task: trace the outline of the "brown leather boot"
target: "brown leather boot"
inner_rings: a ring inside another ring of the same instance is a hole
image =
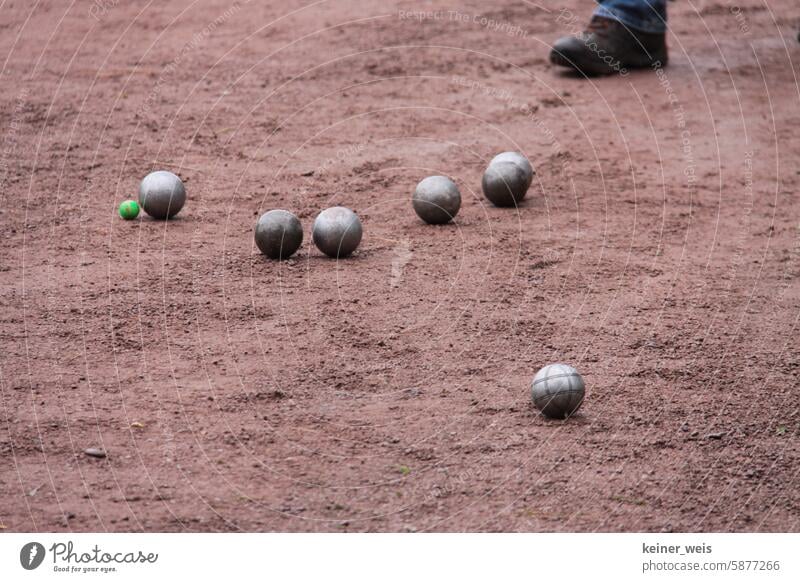
[[[588,76],[618,73],[624,74],[630,69],[666,66],[668,55],[664,33],[647,33],[625,27],[618,21],[595,15],[586,30],[576,36],[564,37],[555,42],[550,54],[550,60],[553,64],[571,68]]]

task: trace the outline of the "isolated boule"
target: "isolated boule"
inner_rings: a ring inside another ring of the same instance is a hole
[[[178,176],[168,171],[156,171],[147,175],[142,181],[139,188],[139,203],[146,213],[155,219],[168,219],[174,217],[184,206],[186,199],[186,191],[183,183]]]
[[[535,172],[529,160],[525,156],[518,152],[513,151],[509,151],[498,154],[490,161],[489,165],[501,162],[511,162],[516,164],[524,171],[526,178],[526,189],[529,188],[532,182]]]
[[[293,213],[280,209],[275,209],[264,213],[256,223],[254,235],[256,244],[262,253],[273,259],[286,259],[295,253],[301,245],[303,240],[303,229],[300,221]]]
[[[565,419],[575,413],[582,404],[585,394],[585,384],[583,379],[575,368],[566,364],[556,363],[544,367],[534,376],[531,388],[531,394],[534,405],[547,417]]]
[[[495,206],[504,207],[516,206],[524,197],[528,188],[527,178],[522,168],[514,162],[502,161],[490,165],[483,174],[482,187],[485,197],[492,202]]]
[[[357,215],[350,209],[340,206],[325,209],[316,217],[312,229],[312,239],[317,248],[325,254],[334,258],[343,258],[355,251],[361,240],[363,232],[361,223]]]
[[[424,179],[417,185],[412,198],[412,204],[416,213],[421,219],[430,224],[443,224],[451,221],[457,214],[461,205],[461,195],[457,186],[453,181],[444,176],[431,176]]]

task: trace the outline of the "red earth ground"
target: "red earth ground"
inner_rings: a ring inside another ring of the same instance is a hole
[[[588,20],[591,2],[315,2],[178,1],[141,3],[100,0],[89,2],[5,2],[1,8],[0,237],[0,527],[9,531],[800,531],[800,385],[800,169],[799,6],[796,0],[671,2],[671,61],[667,69],[589,80],[562,73],[548,64],[549,45]],[[544,420],[530,403],[529,382],[538,368],[555,360],[577,366],[589,387],[582,411],[566,422]],[[186,181],[189,202],[175,221],[121,221],[115,209],[153,169],[171,169]],[[538,171],[520,209],[493,208],[481,197],[480,178],[489,158],[502,150],[523,150]],[[315,213],[336,203],[357,211],[366,230],[361,248],[348,260],[325,259],[309,241]],[[279,264],[257,254],[252,231],[259,214],[276,206],[298,213],[307,239],[294,259]],[[421,177],[447,174],[459,183],[464,201],[455,225],[425,226],[411,210],[410,194]],[[106,450],[105,459],[84,454],[90,446]]]

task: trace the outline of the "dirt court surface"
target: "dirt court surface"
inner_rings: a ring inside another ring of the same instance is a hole
[[[800,531],[800,385],[800,115],[798,7],[796,0],[671,2],[670,67],[589,81],[563,74],[547,63],[549,44],[587,22],[592,3],[478,2],[180,2],[97,2],[5,2],[2,8],[0,250],[0,528],[10,531]],[[529,383],[540,366],[557,361],[576,365],[588,384],[581,413],[566,422],[544,420],[530,404]],[[170,169],[186,180],[188,203],[175,221],[121,221],[115,207],[136,194],[140,179],[153,169]],[[480,179],[488,159],[502,150],[523,150],[538,172],[520,209],[493,208],[481,197]],[[356,210],[365,226],[362,247],[348,260],[327,260],[310,244],[310,226],[317,211],[338,203]],[[303,220],[306,240],[294,259],[278,264],[259,255],[252,239],[256,217],[270,208],[289,208]],[[430,174],[447,174],[459,183],[464,201],[455,225],[430,227],[415,217],[409,200],[416,182]],[[104,460],[83,454],[89,446],[106,450]]]

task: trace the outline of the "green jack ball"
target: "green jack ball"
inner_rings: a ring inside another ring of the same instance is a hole
[[[140,208],[137,202],[133,200],[126,200],[120,204],[119,209],[118,209],[120,217],[126,220],[132,220],[136,218],[140,212]]]

